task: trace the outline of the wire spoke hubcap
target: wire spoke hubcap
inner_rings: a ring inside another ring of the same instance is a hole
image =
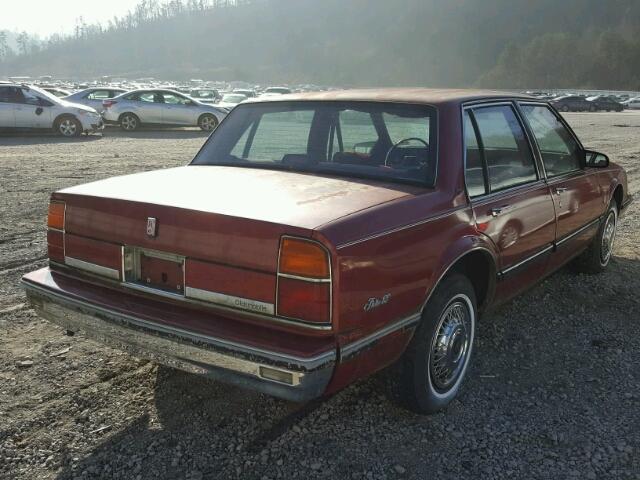
[[[434,387],[441,391],[447,391],[455,384],[466,363],[472,337],[472,321],[468,306],[464,301],[456,300],[447,307],[441,316],[431,348],[429,366],[430,374]]]
[[[615,239],[616,227],[616,217],[614,212],[610,212],[605,224],[602,237],[601,248],[601,260],[603,264],[607,263],[611,256]]]

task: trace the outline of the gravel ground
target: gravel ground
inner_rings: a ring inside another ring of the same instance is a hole
[[[187,163],[206,138],[194,129],[130,134],[109,130],[104,135],[71,141],[48,136],[0,137],[0,478],[15,480],[52,479],[227,479],[323,478],[372,479],[417,478],[640,479],[640,261],[639,240],[640,202],[634,204],[621,224],[613,261],[607,272],[599,276],[576,275],[566,268],[509,304],[485,316],[480,324],[473,366],[458,399],[443,413],[423,418],[400,409],[386,398],[383,375],[363,381],[324,401],[299,406],[154,365],[78,337],[66,337],[60,329],[39,319],[26,307],[19,276],[45,264],[45,212],[49,194],[58,188],[119,174]],[[604,151],[627,168],[633,193],[640,191],[640,113],[567,115],[587,146]]]

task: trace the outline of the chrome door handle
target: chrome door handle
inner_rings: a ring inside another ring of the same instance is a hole
[[[505,211],[509,209],[511,207],[508,205],[503,205],[505,206],[491,208],[490,213],[492,217],[496,217],[503,213]]]
[[[559,187],[555,189],[557,195],[559,195],[566,192],[569,189],[565,187]]]

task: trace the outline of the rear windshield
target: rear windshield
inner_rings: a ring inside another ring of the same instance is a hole
[[[196,165],[218,165],[287,170],[341,176],[368,178],[433,186],[436,168],[436,111],[430,106],[373,102],[266,102],[268,103],[242,104],[235,108],[212,135],[192,163]]]

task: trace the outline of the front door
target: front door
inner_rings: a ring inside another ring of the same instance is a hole
[[[165,107],[163,111],[163,123],[181,125],[195,125],[196,123],[195,113],[196,107],[188,98],[178,95],[172,92],[163,92],[162,95],[163,95]]]
[[[496,290],[496,299],[500,301],[508,299],[536,281],[545,271],[555,236],[555,218],[554,205],[543,177],[533,155],[531,147],[515,109],[511,102],[485,106],[481,105],[465,109],[466,182],[478,230],[489,237],[499,253],[499,280]]]
[[[521,110],[535,138],[548,180],[549,189],[554,201],[557,217],[557,226],[556,235],[557,251],[553,257],[552,268],[558,266],[583,250],[592,239],[599,225],[599,219],[606,207],[603,203],[598,180],[594,170],[585,168],[581,159],[582,148],[575,137],[558,116],[549,106],[542,104],[521,104]]]
[[[40,98],[32,89],[21,88],[21,96],[16,102],[14,106],[15,124],[17,128],[33,128],[38,129],[51,128],[51,103],[47,100]]]

